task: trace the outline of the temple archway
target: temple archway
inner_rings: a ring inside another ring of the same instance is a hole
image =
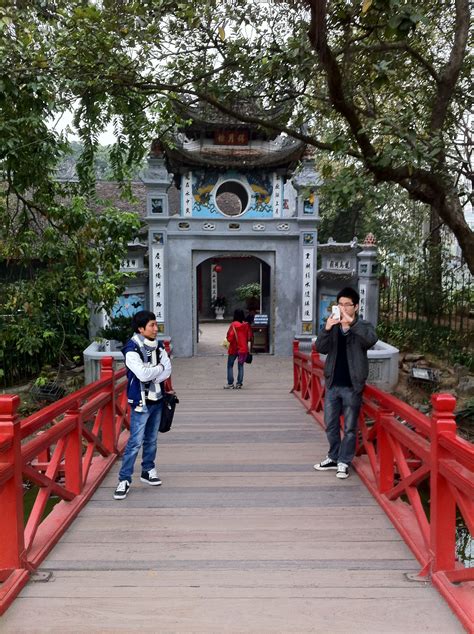
[[[194,354],[203,355],[223,354],[224,350],[220,345],[236,308],[242,308],[246,314],[258,314],[260,318],[268,321],[265,330],[268,335],[265,345],[260,344],[259,351],[264,352],[271,352],[273,347],[271,334],[272,314],[272,264],[275,254],[232,253],[224,254],[218,252],[213,255],[201,254],[195,256],[195,305]],[[239,286],[258,282],[261,289],[260,298],[252,303],[237,299],[236,290]],[[225,303],[224,312],[214,310],[215,298],[219,298],[219,304]]]

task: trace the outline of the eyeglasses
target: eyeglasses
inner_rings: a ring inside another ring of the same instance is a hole
[[[342,303],[338,302],[338,306],[345,308],[352,307],[355,305],[352,303]]]

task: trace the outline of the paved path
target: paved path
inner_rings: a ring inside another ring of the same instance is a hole
[[[291,360],[258,355],[253,365],[247,367],[243,391],[223,391],[225,358],[175,359],[174,382],[181,401],[173,430],[160,438],[159,470],[164,486],[155,489],[135,481],[127,500],[119,502],[111,499],[119,466],[114,468],[91,501],[41,567],[53,573],[51,582],[28,584],[0,622],[0,633],[73,632],[247,633],[341,633],[348,634],[420,632],[441,633],[462,632],[461,627],[439,595],[429,584],[410,582],[405,575],[419,570],[416,562],[380,508],[354,474],[346,481],[338,481],[333,473],[316,473],[311,465],[325,454],[326,442],[322,432],[288,392],[291,375]]]
[[[230,323],[228,320],[215,320],[217,321],[200,323],[200,331],[199,342],[197,346],[197,356],[227,356],[227,350],[222,344],[226,336]]]

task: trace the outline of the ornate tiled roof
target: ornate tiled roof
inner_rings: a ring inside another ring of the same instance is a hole
[[[192,103],[175,102],[175,108],[183,119],[190,122],[173,135],[172,143],[163,139],[152,144],[151,154],[156,157],[165,155],[168,171],[177,175],[192,168],[233,169],[266,168],[288,171],[294,169],[307,147],[303,142],[274,132],[268,131],[256,124],[242,122],[232,116],[225,114],[208,104],[200,102]],[[268,122],[286,123],[287,114],[284,107],[265,109],[249,99],[241,99],[233,103],[232,108],[246,116],[256,117]],[[234,134],[241,137],[238,144],[233,138]],[[223,140],[216,141],[219,136],[223,136]]]
[[[260,167],[276,169],[280,168],[284,169],[293,168],[300,159],[305,149],[305,144],[300,141],[285,137],[280,137],[273,142],[269,142],[267,145],[261,144],[257,147],[251,145],[245,146],[226,146],[195,144],[189,143],[185,137],[177,138],[175,146],[166,148],[166,155],[169,171],[175,174],[186,170],[190,167],[207,167],[227,169],[237,168],[244,169]]]
[[[187,103],[175,101],[174,106],[177,112],[186,120],[191,120],[190,125],[186,126],[186,132],[191,133],[212,132],[223,127],[239,129],[247,128],[252,130],[260,138],[271,139],[276,137],[279,133],[262,128],[257,124],[243,122],[236,118],[219,110],[210,104],[203,102]],[[288,109],[283,106],[265,109],[253,99],[247,98],[241,98],[232,102],[230,108],[242,115],[261,119],[270,122],[276,122],[285,123],[288,117]]]

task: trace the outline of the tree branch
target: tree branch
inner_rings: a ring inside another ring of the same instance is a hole
[[[440,75],[437,85],[437,91],[433,105],[430,124],[430,129],[432,132],[442,129],[444,124],[448,107],[461,70],[466,51],[470,22],[469,0],[455,0],[455,15],[454,38],[453,44],[448,62]]]

